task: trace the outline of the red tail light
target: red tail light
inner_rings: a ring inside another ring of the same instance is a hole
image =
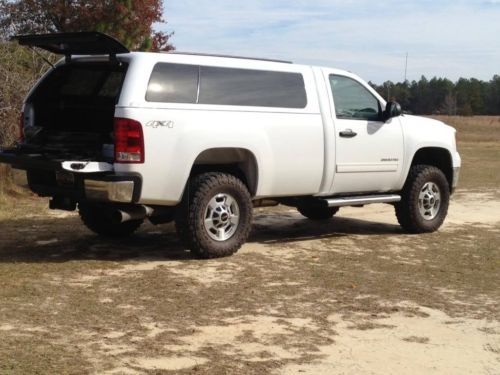
[[[116,163],[144,163],[145,156],[144,147],[144,142],[142,126],[138,121],[122,118],[115,118],[114,123],[115,149],[114,151]]]
[[[24,133],[24,113],[21,112],[19,124],[19,140],[21,143],[23,142],[25,138]]]

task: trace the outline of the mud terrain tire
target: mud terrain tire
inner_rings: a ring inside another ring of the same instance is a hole
[[[218,172],[208,172],[193,177],[184,195],[182,203],[177,212],[176,227],[180,238],[193,253],[202,258],[215,258],[229,256],[236,252],[246,241],[251,229],[252,213],[253,207],[250,194],[247,188],[241,180],[230,174]]]
[[[425,165],[415,165],[411,169],[406,182],[403,188],[401,201],[395,204],[395,209],[398,222],[404,229],[410,233],[416,233],[435,232],[442,224],[447,214],[449,204],[450,190],[448,182],[445,176],[441,170],[433,166]]]

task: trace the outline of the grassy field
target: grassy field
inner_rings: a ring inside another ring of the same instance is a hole
[[[312,223],[291,210],[277,209],[256,210],[251,240],[233,257],[207,261],[193,259],[178,241],[172,225],[145,225],[134,238],[105,242],[82,228],[76,215],[47,211],[46,203],[29,196],[3,200],[0,221],[0,374],[236,374],[358,374],[362,373],[497,374],[500,363],[500,136],[500,118],[439,118],[458,128],[458,144],[464,162],[460,187],[453,200],[446,225],[437,233],[413,236],[402,232],[389,205],[342,209],[334,219],[322,224]]]
[[[500,117],[477,116],[475,117],[458,117],[440,116],[436,118],[457,128],[457,142],[459,150],[463,160],[463,166],[460,183],[460,189],[474,189],[478,190],[487,189],[500,189]]]

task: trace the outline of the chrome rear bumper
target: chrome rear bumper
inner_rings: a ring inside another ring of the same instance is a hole
[[[104,201],[125,203],[129,203],[133,202],[135,187],[134,181],[109,181],[85,179],[84,184],[85,195],[88,200],[97,201]]]

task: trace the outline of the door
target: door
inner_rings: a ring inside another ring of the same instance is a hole
[[[362,83],[354,78],[338,74],[330,74],[328,77],[333,99],[332,113],[335,129],[336,160],[333,187],[333,194],[346,193],[383,192],[397,189],[402,170],[404,153],[404,142],[400,119],[395,117],[384,123],[382,105],[375,95]]]

